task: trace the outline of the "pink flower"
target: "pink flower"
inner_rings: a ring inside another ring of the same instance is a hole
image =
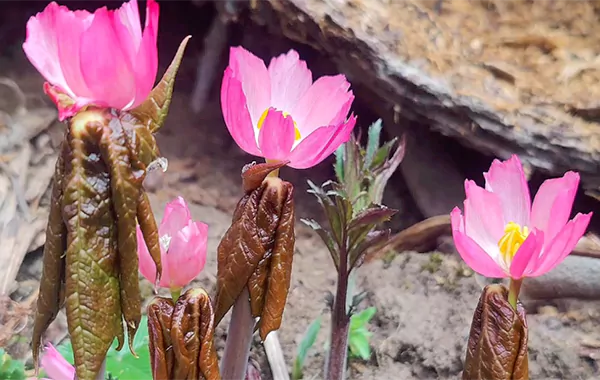
[[[56,349],[52,344],[48,344],[41,358],[41,366],[48,377],[48,380],[73,380],[75,376],[75,369]]]
[[[23,48],[28,58],[47,81],[44,89],[58,107],[60,121],[72,116],[81,108],[90,104],[124,110],[134,108],[145,100],[149,94],[156,78],[158,61],[156,44],[159,13],[159,5],[153,0],[148,0],[147,4],[145,29],[142,33],[137,0],[132,0],[116,10],[109,10],[105,7],[98,9],[92,14],[83,10],[71,11],[66,7],[52,2],[43,11],[30,18],[27,24],[27,36]]]
[[[556,267],[574,248],[588,226],[592,213],[584,214],[578,213],[571,221],[569,218],[579,182],[579,175],[574,172],[567,172],[563,177],[546,180],[539,189],[532,204],[527,183],[520,160],[514,154],[509,160],[502,162],[495,159],[488,172],[484,174],[486,184],[484,189],[469,180],[465,181],[466,200],[464,202],[464,218],[457,206],[451,213],[453,236],[456,247],[465,262],[475,271],[484,276],[493,278],[510,277],[516,279],[539,276]]]
[[[159,286],[172,289],[181,289],[195,278],[203,270],[206,260],[208,232],[208,225],[201,222],[192,222],[190,211],[183,197],[179,197],[166,205],[164,215],[159,227],[159,234],[161,249],[162,272]],[[150,281],[154,283],[156,276],[156,268],[143,238],[142,233],[138,225],[137,233],[140,273]]]
[[[272,59],[267,69],[262,60],[241,47],[235,47],[230,50],[229,65],[225,71],[221,91],[221,104],[225,122],[232,137],[243,150],[250,154],[272,160],[290,160],[289,166],[300,169],[309,168],[319,163],[336,150],[340,145],[348,140],[356,121],[356,117],[352,115],[346,119],[354,97],[349,84],[343,75],[321,77],[313,83],[311,71],[307,67],[306,62],[299,59],[298,53],[293,50]]]

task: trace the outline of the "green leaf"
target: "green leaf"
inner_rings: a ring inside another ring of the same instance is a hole
[[[351,318],[350,331],[355,330],[365,326],[370,321],[377,311],[376,307],[370,307],[360,312],[355,314]]]
[[[339,248],[333,238],[331,234],[328,230],[323,229],[319,223],[312,219],[300,219],[303,223],[315,231],[320,236],[322,240],[326,245],[334,263],[337,269],[339,267]]]
[[[383,120],[379,119],[373,123],[369,128],[368,133],[368,138],[366,150],[365,163],[365,167],[370,168],[372,162],[379,145],[380,136],[382,128],[382,121]]]
[[[321,316],[320,316],[312,322],[309,326],[298,348],[298,352],[294,362],[292,374],[292,380],[298,380],[303,378],[302,370],[307,354],[309,350],[314,344],[315,342],[321,327]]]
[[[150,355],[148,345],[149,341],[147,323],[148,323],[147,316],[143,316],[140,323],[140,327],[133,341],[133,349],[138,354],[138,358],[134,357],[128,349],[124,347],[121,351],[117,351],[118,342],[115,340],[107,352],[106,361],[106,367],[107,375],[114,380],[119,379],[152,379],[152,374],[150,364]],[[71,363],[73,362],[73,353],[70,341],[66,341],[57,347],[60,354]]]
[[[352,336],[351,335],[349,344],[350,352],[351,356],[355,357],[359,357],[364,360],[368,360],[371,355],[371,351],[368,336],[361,334],[356,334]]]
[[[334,166],[335,172],[337,179],[340,183],[343,183],[344,179],[344,173],[345,151],[345,144],[344,142],[335,152],[335,156],[336,160]]]
[[[27,378],[25,372],[24,364],[22,361],[14,359],[4,351],[4,349],[0,348],[0,379],[5,380],[24,380]]]

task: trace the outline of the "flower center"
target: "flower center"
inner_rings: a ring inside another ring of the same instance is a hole
[[[267,116],[269,109],[266,109],[262,114],[257,124],[257,128],[260,130],[262,127]],[[295,141],[299,141],[301,139],[301,135],[299,130],[297,127],[297,125],[296,121],[293,121],[294,125],[295,135]],[[290,116],[289,115],[289,113],[282,111],[284,117]]]
[[[499,248],[502,255],[506,263],[510,263],[514,256],[529,234],[529,230],[527,226],[523,226],[523,227],[518,224],[513,222],[509,222],[505,227],[505,233],[498,243]]]

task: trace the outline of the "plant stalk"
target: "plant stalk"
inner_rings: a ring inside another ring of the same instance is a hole
[[[508,297],[508,301],[515,311],[517,310],[517,306],[518,298],[523,279],[513,279],[511,278],[510,280]]]
[[[350,318],[347,312],[346,301],[348,286],[348,279],[349,275],[347,265],[348,265],[347,252],[344,246],[340,251],[340,259],[336,295],[332,312],[331,329],[331,343],[328,362],[326,379],[331,380],[344,380],[345,376],[348,348],[348,336],[349,332]]]
[[[252,339],[255,322],[251,312],[248,289],[245,286],[233,306],[232,311],[225,348],[221,362],[221,375],[222,379],[233,380],[243,380],[245,379]]]

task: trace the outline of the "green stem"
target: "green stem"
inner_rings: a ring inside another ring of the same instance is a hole
[[[176,303],[181,294],[181,288],[171,288],[171,295],[174,303]]]
[[[517,303],[520,290],[523,281],[522,277],[521,279],[513,279],[511,278],[510,280],[508,297],[508,301],[515,311],[517,310]]]

